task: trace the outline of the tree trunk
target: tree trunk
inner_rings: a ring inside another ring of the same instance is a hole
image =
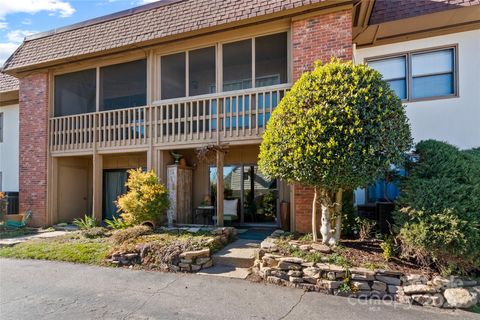
[[[327,244],[329,243],[330,237],[330,232],[331,228],[330,223],[331,217],[329,201],[328,196],[329,198],[328,193],[323,190],[322,189],[321,195],[322,199],[321,200],[321,210],[322,214],[321,221],[321,226],[320,230],[322,237],[322,243]]]
[[[314,188],[314,196],[312,206],[312,230],[313,242],[317,242],[318,238],[317,233],[317,212],[316,208],[317,204],[317,188]]]
[[[336,204],[335,208],[336,213],[335,224],[335,231],[334,235],[330,241],[332,245],[337,244],[340,240],[341,235],[342,215],[342,206],[343,190],[339,189],[336,194]]]

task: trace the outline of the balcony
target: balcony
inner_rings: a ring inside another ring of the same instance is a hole
[[[274,109],[292,85],[281,85],[200,96],[166,100],[147,106],[50,118],[49,127],[49,146],[52,154],[62,154],[71,153],[75,154],[90,153],[94,150],[107,152],[117,150],[144,149],[150,146],[166,149],[196,147],[203,145],[222,143],[237,144],[259,143],[265,127]]]

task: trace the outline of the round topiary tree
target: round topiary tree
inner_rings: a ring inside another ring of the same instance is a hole
[[[365,65],[357,65],[332,59],[331,63],[323,64],[317,63],[313,71],[304,73],[275,109],[267,126],[260,149],[259,166],[263,173],[271,178],[278,178],[291,183],[300,183],[314,188],[314,197],[312,209],[312,227],[313,239],[317,242],[316,202],[321,205],[321,227],[322,243],[335,244],[340,239],[342,190],[352,190],[358,187],[364,186],[382,176],[389,167],[403,163],[405,152],[410,149],[412,141],[409,124],[402,103],[382,77],[380,73]],[[335,216],[335,229],[331,229],[332,212]]]

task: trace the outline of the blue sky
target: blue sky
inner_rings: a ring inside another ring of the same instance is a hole
[[[45,31],[123,10],[147,3],[156,1],[154,0],[0,0],[0,66],[21,43],[25,36],[39,32]]]

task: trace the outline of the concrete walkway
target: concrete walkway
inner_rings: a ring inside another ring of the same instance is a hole
[[[61,236],[67,233],[66,231],[53,231],[49,232],[42,232],[34,234],[23,236],[12,238],[4,239],[0,239],[0,247],[4,247],[11,246],[30,240],[35,239],[39,239],[50,238],[54,237]]]
[[[137,271],[127,269],[109,268],[55,262],[0,259],[0,320],[45,319],[207,319],[254,319],[351,320],[412,320],[467,320],[480,319],[480,315],[457,311],[441,311],[433,309],[378,303],[378,301],[361,301],[309,292],[296,289],[226,278],[183,274]]]

